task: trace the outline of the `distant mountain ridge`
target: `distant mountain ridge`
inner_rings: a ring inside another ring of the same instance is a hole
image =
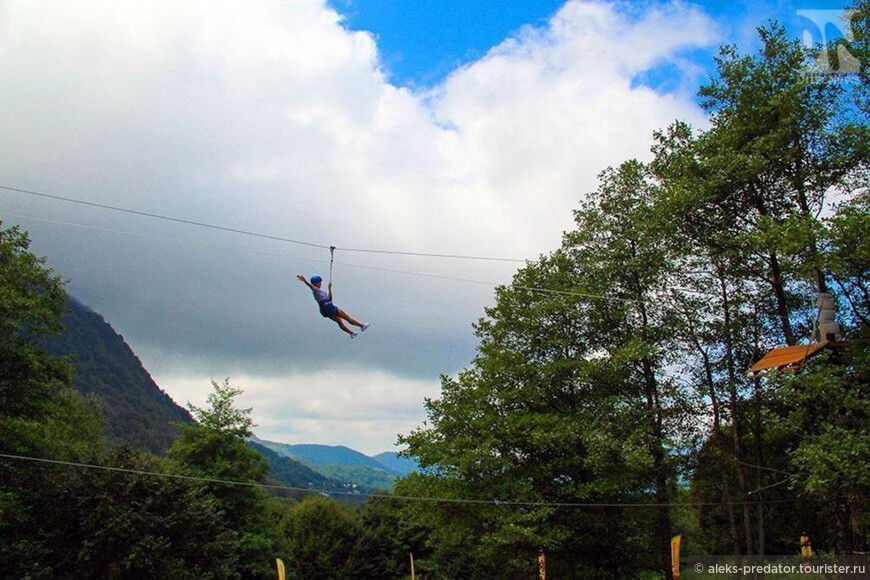
[[[269,464],[268,476],[276,481],[295,488],[310,489],[318,491],[337,491],[345,493],[353,490],[347,484],[335,479],[326,476],[311,469],[299,461],[279,454],[264,446],[249,440],[249,445],[266,458]]]
[[[364,488],[382,489],[391,490],[396,477],[404,476],[417,469],[417,464],[411,460],[397,457],[395,453],[385,452],[372,457],[347,447],[311,444],[286,444],[254,438],[253,441],[283,456],[297,459],[316,471],[328,477],[357,485]]]
[[[394,472],[402,476],[406,476],[413,472],[419,470],[419,466],[417,462],[411,459],[400,457],[394,452],[384,452],[374,456],[373,458]]]
[[[342,465],[348,466],[353,465],[388,471],[395,476],[401,474],[376,459],[345,446],[334,446],[314,444],[289,444],[266,441],[257,439],[257,442],[279,453],[291,456],[303,461],[317,465],[321,464]]]

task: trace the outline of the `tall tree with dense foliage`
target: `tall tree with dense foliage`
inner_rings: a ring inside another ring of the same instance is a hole
[[[275,555],[275,538],[266,508],[266,495],[261,489],[251,485],[264,482],[268,467],[266,459],[247,444],[246,439],[252,436],[253,421],[250,416],[251,409],[237,409],[234,401],[243,391],[226,381],[222,383],[212,381],[213,390],[207,398],[207,407],[188,406],[195,420],[193,424],[179,423],[181,433],[167,453],[174,465],[183,473],[199,477],[243,483],[239,485],[223,483],[202,483],[201,492],[213,498],[216,506],[228,523],[238,533],[232,545],[243,578],[260,578],[270,575]]]
[[[842,301],[842,306],[848,319],[854,320],[855,324],[849,325],[857,337],[862,330],[866,333],[870,323],[870,189],[866,188],[857,192],[849,199],[837,205],[835,212],[826,222],[826,231],[824,252],[825,266]]]
[[[417,507],[437,530],[455,528],[454,538],[477,534],[476,559],[520,574],[533,569],[540,546],[550,554],[548,564],[555,574],[590,577],[632,574],[657,566],[664,574],[672,521],[667,507],[675,484],[675,448],[680,447],[677,413],[683,394],[666,373],[673,341],[672,318],[661,298],[672,263],[653,204],[657,191],[642,163],[630,162],[602,173],[600,186],[576,213],[576,228],[565,235],[562,249],[518,271],[513,285],[498,289],[497,303],[476,326],[481,342],[472,368],[442,382],[442,399],[426,401],[430,424],[401,439],[428,472],[400,483],[400,491],[436,496],[546,503],[649,503],[640,509],[533,506]],[[525,291],[530,285],[567,292],[544,294]]]
[[[213,497],[201,494],[193,482],[172,477],[164,461],[123,444],[114,450],[100,465],[111,470],[62,467],[52,489],[45,489],[40,511],[53,520],[51,526],[46,526],[45,535],[51,550],[51,571],[55,577],[122,579],[127,578],[236,579],[239,563],[232,548],[236,533],[218,510]]]
[[[366,578],[364,566],[370,564],[359,557],[359,541],[363,534],[362,519],[357,508],[334,500],[315,495],[308,497],[287,511],[279,524],[284,540],[284,559],[289,571],[288,577],[297,580],[312,578],[334,579],[345,578]],[[368,570],[376,575],[379,570]]]
[[[773,346],[810,340],[816,292],[832,292],[851,306],[853,321],[862,318],[861,289],[867,266],[863,261],[861,194],[845,204],[828,223],[818,215],[829,206],[830,191],[848,192],[867,184],[866,120],[856,117],[848,99],[854,94],[830,75],[809,74],[816,52],[789,38],[779,24],[759,28],[763,48],[756,55],[740,55],[734,47],[724,47],[718,61],[718,76],[700,92],[711,115],[711,128],[698,132],[681,122],[658,134],[652,167],[663,188],[662,204],[675,223],[675,240],[692,269],[701,271],[701,278],[685,277],[696,290],[707,290],[709,299],[681,296],[677,305],[686,319],[684,374],[692,379],[698,391],[708,393],[713,415],[712,444],[701,447],[701,461],[706,453],[716,453],[723,500],[736,484],[737,500],[753,499],[755,507],[740,503],[740,525],[728,508],[729,535],[736,548],[738,534],[746,553],[763,553],[771,538],[766,531],[767,515],[766,495],[778,495],[787,481],[774,481],[776,475],[793,473],[789,455],[813,432],[790,429],[776,417],[794,415],[796,409],[808,404],[806,393],[789,392],[773,380],[749,380],[743,371]]]
[[[870,0],[858,0],[849,8],[853,11],[849,22],[846,23],[851,33],[851,39],[841,39],[832,49],[833,54],[838,54],[840,47],[844,45],[848,55],[857,60],[859,68],[857,75],[858,85],[854,93],[859,110],[866,116],[870,113]]]
[[[0,229],[0,453],[65,460],[85,460],[94,456],[101,447],[101,422],[93,402],[86,402],[70,388],[71,375],[67,360],[50,356],[36,342],[36,338],[61,331],[65,296],[62,280],[45,265],[45,260],[29,252],[29,237],[17,228]],[[45,489],[51,489],[54,473],[35,463],[12,459],[0,459],[4,476],[0,480],[0,569],[23,575],[48,566],[50,553],[42,533],[43,527],[54,522],[44,522],[38,512]]]
[[[39,441],[28,438],[27,432],[32,423],[51,416],[53,396],[71,384],[70,364],[65,359],[51,356],[36,344],[34,337],[61,332],[65,298],[62,280],[45,266],[45,260],[29,252],[29,238],[17,227],[5,230],[0,229],[0,430],[0,449],[7,451],[38,451]]]
[[[799,337],[794,318],[806,306],[795,284],[812,279],[817,291],[827,292],[829,283],[819,251],[818,216],[832,187],[845,187],[862,165],[862,139],[842,113],[844,88],[825,75],[807,74],[814,53],[788,37],[782,26],[775,24],[758,29],[763,46],[757,55],[740,55],[734,46],[722,47],[716,78],[700,90],[704,106],[711,114],[711,128],[697,135],[680,122],[658,135],[655,169],[667,188],[687,233],[716,256],[732,255],[736,276],[751,280],[771,306],[761,312],[764,322],[771,322],[770,332],[788,344],[795,344]]]

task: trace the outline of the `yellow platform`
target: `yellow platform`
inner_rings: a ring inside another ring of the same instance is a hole
[[[758,377],[777,372],[794,371],[810,358],[832,345],[831,341],[822,341],[822,342],[803,345],[775,348],[769,352],[760,360],[751,367],[749,374],[753,377]]]

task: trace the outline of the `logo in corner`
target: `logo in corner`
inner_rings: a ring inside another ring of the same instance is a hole
[[[860,64],[858,58],[853,55],[850,48],[854,38],[852,26],[852,21],[857,15],[857,10],[798,10],[797,15],[809,23],[803,29],[803,43],[806,48],[818,48],[821,44],[821,49],[814,61],[806,69],[807,74],[841,75],[857,74],[860,70]]]

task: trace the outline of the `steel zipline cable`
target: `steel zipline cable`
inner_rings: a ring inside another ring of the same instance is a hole
[[[504,284],[468,279],[364,266],[334,262],[334,254],[336,250],[347,252],[469,260],[520,263],[527,264],[526,260],[519,259],[455,254],[432,253],[343,247],[321,244],[247,230],[217,225],[205,222],[180,218],[61,196],[0,184],[1,190],[108,210],[155,219],[200,227],[303,246],[329,250],[330,254],[330,278],[331,280],[333,263],[363,269],[486,285],[496,287]],[[555,295],[559,295],[640,304],[650,302],[646,299],[605,296],[571,290],[560,290],[522,285],[511,285],[512,289]],[[112,230],[67,222],[62,222],[27,216],[17,216],[29,219],[90,229],[109,231],[129,235],[166,239],[139,233]],[[698,290],[675,287],[658,290],[666,294],[673,290],[699,294],[706,294]],[[170,240],[176,242],[207,247],[221,247],[179,240]]]
[[[331,252],[329,261],[306,258],[280,253],[238,248],[224,245],[206,243],[129,231],[58,220],[54,220],[9,212],[0,212],[7,216],[22,219],[65,226],[169,242],[210,249],[216,249],[318,263],[330,263],[330,269],[333,264],[350,268],[442,280],[496,287],[505,285],[504,283],[456,277],[363,265],[337,261],[333,261]],[[631,303],[645,303],[645,300],[617,297],[607,297],[600,295],[570,290],[561,290],[521,285],[511,285],[511,289],[546,294]]]
[[[277,241],[309,247],[338,250],[346,252],[412,256],[453,259],[503,262],[526,263],[524,259],[496,257],[438,253],[432,253],[345,247],[339,247],[305,241],[203,222],[137,210],[62,196],[0,184],[0,189],[11,192],[24,194],[52,200],[82,205],[166,221],[179,223]]]
[[[511,507],[593,508],[654,508],[688,506],[702,507],[707,506],[754,504],[761,503],[757,501],[717,502],[704,502],[622,503],[525,501],[493,499],[444,498],[377,493],[332,490],[267,484],[188,475],[141,470],[18,455],[0,453],[0,458],[12,460],[97,470],[128,474],[234,486],[253,487],[265,489],[291,491],[348,496],[422,502],[487,505]],[[768,504],[775,503],[792,503],[796,500],[775,500],[763,502]]]

